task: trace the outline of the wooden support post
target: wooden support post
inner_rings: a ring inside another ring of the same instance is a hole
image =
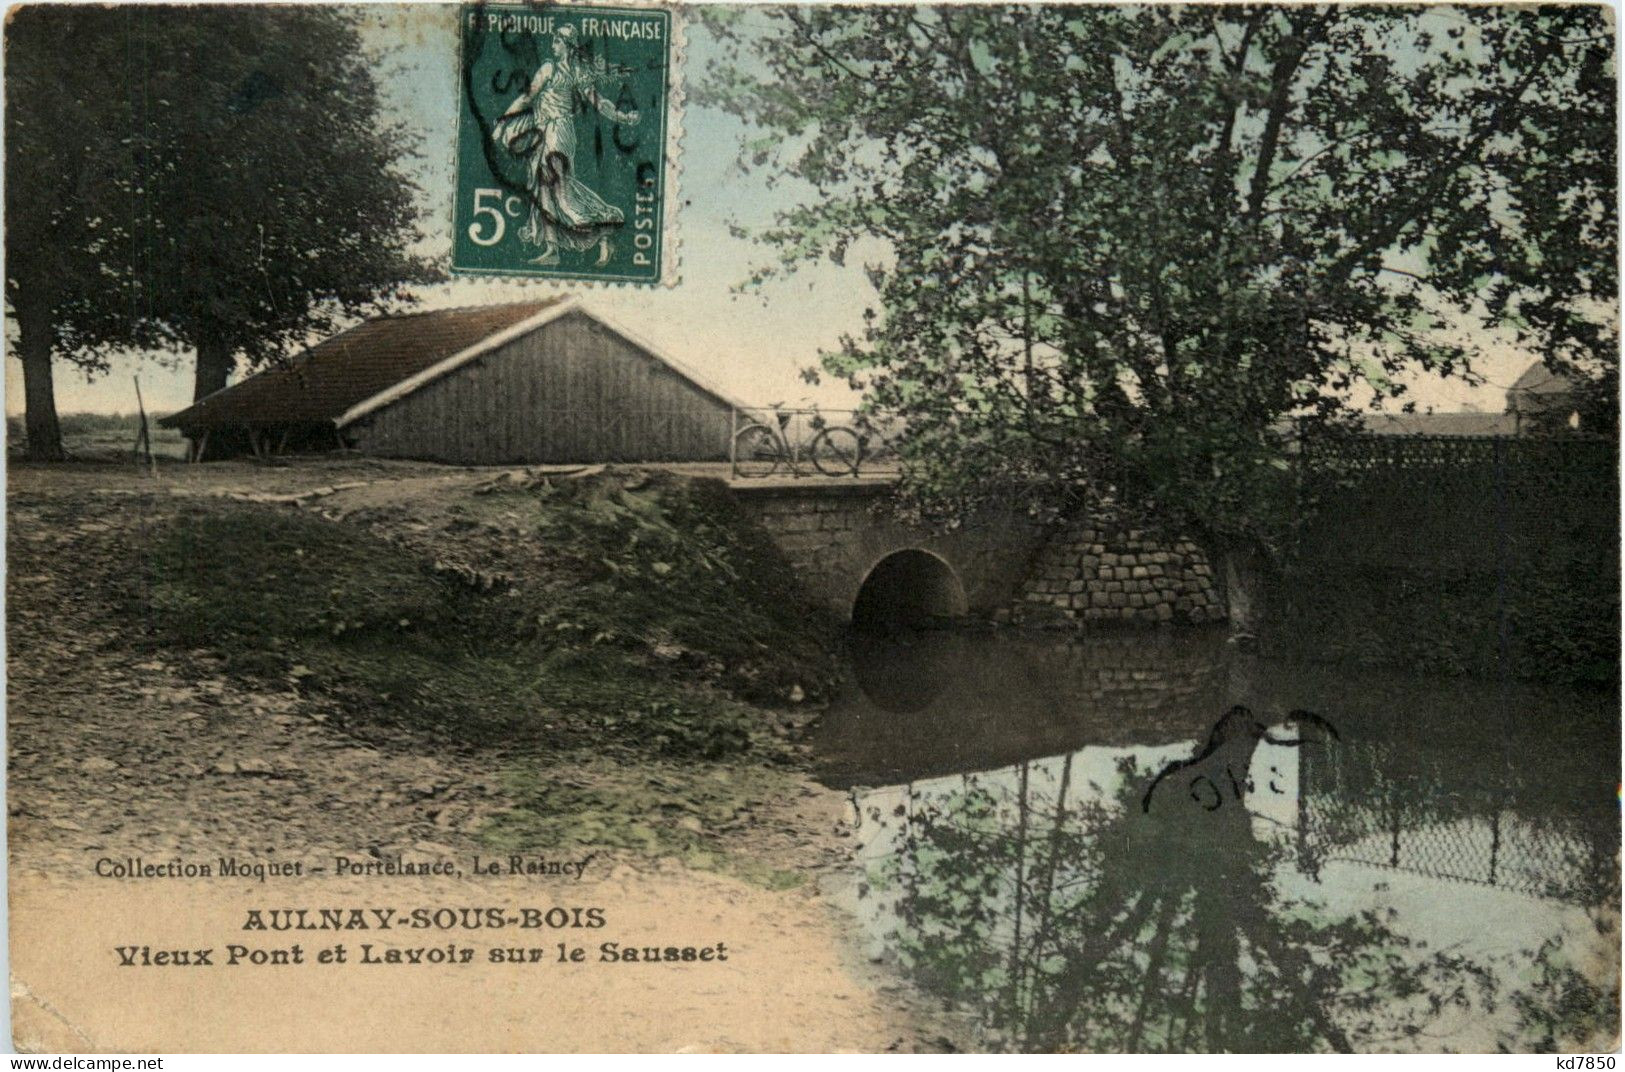
[[[730,430],[728,447],[730,467],[730,479],[737,478],[737,450],[736,441],[739,428],[738,421],[738,411],[736,407],[730,406]]]
[[[204,459],[210,435],[210,431],[205,429],[200,439],[196,441],[196,448],[194,462],[201,463]]]
[[[1498,877],[1498,860],[1501,843],[1500,811],[1498,807],[1491,819],[1491,843],[1488,878],[1489,885],[1496,886]]]
[[[140,426],[132,461],[139,463],[141,452],[145,451],[146,460],[154,476],[157,476],[157,465],[152,451],[150,428],[139,383],[139,376],[133,377],[135,390],[137,397]]]

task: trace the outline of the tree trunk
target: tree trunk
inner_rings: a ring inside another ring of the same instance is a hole
[[[24,380],[27,458],[38,461],[62,460],[65,456],[54,396],[51,340],[47,313],[21,303],[16,309],[19,334],[18,340]]]
[[[234,365],[234,356],[230,344],[208,337],[198,340],[194,392],[194,402],[225,387]]]
[[[1222,548],[1221,555],[1228,612],[1232,633],[1256,637],[1265,626],[1266,614],[1265,606],[1267,573],[1263,554],[1257,547],[1243,543],[1232,543]]]

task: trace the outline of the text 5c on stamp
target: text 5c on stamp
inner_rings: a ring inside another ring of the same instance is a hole
[[[662,283],[672,62],[671,14],[662,10],[575,6],[520,7],[481,4],[468,7],[461,15],[461,89],[452,267],[458,272],[646,283]]]

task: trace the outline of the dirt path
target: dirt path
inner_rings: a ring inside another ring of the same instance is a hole
[[[472,833],[499,804],[496,772],[475,757],[367,745],[328,730],[324,702],[292,690],[258,689],[204,672],[210,657],[200,651],[146,657],[121,648],[116,633],[139,624],[115,621],[103,593],[86,586],[83,578],[102,572],[89,559],[133,562],[140,552],[141,531],[168,505],[159,497],[128,498],[110,510],[105,497],[87,489],[41,494],[13,492],[8,515],[8,697],[11,774],[9,804],[13,858],[18,866],[68,873],[83,869],[90,854],[161,856],[229,852],[271,853],[292,844],[314,851],[445,852],[473,848]]]
[[[8,490],[8,735],[18,1043],[37,1049],[288,1048],[289,1035],[240,1023],[210,1035],[130,1033],[131,1023],[169,1024],[156,1005],[145,1019],[108,1008],[104,975],[60,967],[95,962],[121,935],[74,922],[162,919],[178,897],[218,916],[226,891],[97,878],[96,871],[133,857],[149,863],[237,856],[268,862],[336,857],[465,861],[484,852],[478,830],[506,806],[500,750],[459,750],[407,738],[359,740],[335,729],[327,702],[287,686],[262,688],[212,671],[207,652],[132,653],[106,594],[92,580],[139,561],[145,530],[178,503],[201,496],[307,496],[302,507],[330,515],[377,514],[408,501],[429,502],[492,477],[491,472],[351,460],[272,470],[246,465],[175,467],[155,483],[114,465],[15,469]],[[727,849],[806,876],[799,890],[773,892],[664,861],[604,853],[584,881],[646,930],[661,926],[661,905],[683,905],[680,918],[721,918],[743,943],[740,960],[695,999],[649,975],[631,987],[595,975],[549,1016],[527,1020],[521,1003],[472,1035],[465,1020],[415,1013],[441,1035],[390,1037],[364,1031],[322,1039],[331,1048],[661,1049],[940,1050],[959,1033],[938,1009],[856,954],[844,921],[819,887],[838,883],[849,866],[845,797],[799,778],[796,791],[763,807],[725,835]],[[531,992],[470,974],[442,982],[475,1004],[496,985],[505,1000]],[[310,879],[281,891],[323,903],[357,893],[336,880]],[[444,900],[472,880],[466,875],[419,894]],[[795,1006],[776,1018],[761,1016],[764,993]],[[81,958],[59,956],[57,942],[83,947]],[[414,1005],[409,995],[396,1002],[404,1016]],[[187,991],[196,1012],[209,1000]]]

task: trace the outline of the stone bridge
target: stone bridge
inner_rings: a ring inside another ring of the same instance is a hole
[[[1024,515],[980,516],[944,532],[898,519],[886,503],[895,481],[886,477],[836,480],[811,478],[800,480],[735,480],[730,485],[745,511],[772,536],[812,593],[839,615],[856,623],[992,614],[1017,596],[1044,541],[1047,532]]]
[[[1189,541],[1155,542],[1144,534],[1080,519],[1062,526],[1045,526],[1014,510],[969,517],[947,531],[908,522],[889,509],[892,477],[855,479],[733,480],[729,484],[746,513],[765,527],[812,593],[838,615],[859,625],[972,615],[1060,623],[1199,623],[1223,619],[1227,613],[1204,552]]]

